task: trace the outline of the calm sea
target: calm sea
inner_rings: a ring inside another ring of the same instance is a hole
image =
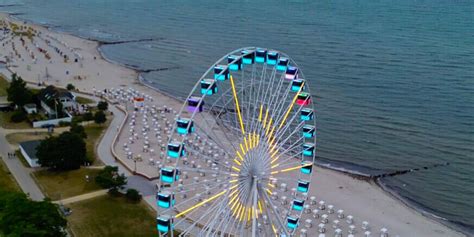
[[[474,104],[474,2],[470,0],[376,0],[372,1],[340,0],[323,1],[281,0],[238,1],[90,0],[69,1],[59,0],[0,0],[0,11],[14,12],[20,18],[51,26],[55,29],[102,41],[155,39],[151,41],[102,46],[101,50],[108,59],[143,70],[150,70],[172,67],[172,70],[144,73],[144,78],[154,86],[173,94],[184,96],[203,72],[216,60],[231,50],[245,46],[257,46],[278,49],[287,53],[299,63],[317,96],[319,151],[319,160],[350,170],[372,174],[428,166],[449,161],[450,165],[383,179],[385,184],[413,203],[436,215],[470,229],[474,228]]]

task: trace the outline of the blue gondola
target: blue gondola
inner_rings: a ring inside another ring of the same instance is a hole
[[[168,183],[172,183],[175,181],[179,180],[179,177],[180,173],[179,169],[175,169],[172,167],[162,167],[160,171],[160,178],[162,182]],[[174,180],[173,178],[174,176]]]
[[[175,197],[174,193],[168,192],[169,191],[165,191],[157,193],[156,198],[157,202],[157,206],[164,208],[169,208],[175,205]]]
[[[168,147],[167,154],[169,157],[176,158],[182,157],[186,155],[185,147],[184,143],[172,142],[168,144]]]
[[[278,61],[276,68],[279,71],[286,71],[289,64],[289,59],[287,58],[281,57]]]
[[[308,108],[303,108],[300,113],[300,119],[304,121],[309,121],[314,119],[314,113],[312,109]]]
[[[287,219],[287,227],[291,229],[295,229],[299,226],[298,225],[299,218],[291,216],[288,216]]]
[[[305,161],[303,162],[302,163],[301,172],[305,174],[310,174],[312,173],[313,163],[314,162],[309,161]]]
[[[228,66],[231,71],[237,71],[242,69],[242,57],[235,55],[229,55],[228,58]]]
[[[293,210],[300,211],[303,209],[304,205],[304,200],[296,199],[293,200],[292,208]]]
[[[311,125],[304,125],[302,129],[302,133],[305,138],[313,138],[315,135],[315,126]]]
[[[297,189],[299,192],[303,192],[304,193],[308,192],[309,188],[309,183],[310,185],[309,181],[303,180],[299,179],[301,180],[298,180],[298,184]]]
[[[291,85],[291,89],[293,92],[297,92],[301,90],[299,89],[303,87],[303,89],[300,89],[303,91],[305,87],[305,80],[303,79],[296,79],[292,81]]]
[[[212,95],[216,93],[217,93],[218,89],[217,90],[217,85],[216,80],[212,79],[203,79],[201,82],[201,93],[203,94]]]
[[[193,96],[189,98],[188,97],[187,103],[188,107],[188,111],[192,113],[196,111],[198,112],[202,112],[203,110],[204,101],[200,101],[203,100],[199,97],[195,97]]]
[[[184,119],[178,119],[177,122],[177,132],[180,134],[189,134],[194,132],[195,130],[194,126],[194,122],[192,120],[183,118]]]
[[[158,217],[157,218],[157,228],[160,233],[167,233],[171,231],[174,227],[173,226],[173,221],[171,217],[167,215],[162,215]]]
[[[269,51],[267,54],[267,64],[270,65],[276,65],[278,61],[279,55],[279,53],[275,51]]]
[[[229,79],[229,70],[226,65],[216,65],[214,68],[214,79],[216,79],[222,81]]]
[[[243,64],[253,64],[255,61],[255,51],[242,50],[241,53],[243,56],[243,61],[242,59]]]
[[[285,73],[285,79],[289,80],[293,80],[298,78],[298,69],[297,67],[289,66],[288,66]]]
[[[312,157],[314,155],[315,145],[312,143],[306,143],[304,144],[303,145],[303,156]]]
[[[255,61],[258,63],[265,63],[267,54],[267,50],[263,49],[257,49],[255,55],[256,53],[255,57]]]

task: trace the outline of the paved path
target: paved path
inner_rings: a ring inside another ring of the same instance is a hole
[[[32,200],[39,201],[43,200],[45,196],[43,194],[35,182],[30,175],[32,171],[30,168],[24,167],[20,160],[17,158],[8,158],[8,153],[13,153],[14,151],[11,146],[7,141],[5,137],[6,136],[4,128],[0,128],[0,154],[3,160],[14,177],[20,186],[24,193],[28,194]]]
[[[98,191],[92,192],[76,196],[60,200],[56,201],[53,202],[53,203],[66,205],[67,204],[68,204],[85,200],[100,196],[106,195],[108,191],[109,190],[100,190]]]

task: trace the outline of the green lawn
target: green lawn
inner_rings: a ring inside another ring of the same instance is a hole
[[[0,96],[7,96],[7,91],[5,90],[9,87],[9,83],[6,79],[6,78],[1,75],[0,76]]]
[[[1,188],[7,191],[21,191],[19,187],[11,173],[8,170],[8,169],[1,158],[0,156],[0,188]]]
[[[6,135],[6,138],[9,143],[16,146],[21,142],[36,140],[42,140],[46,138],[49,134],[46,132],[28,132],[24,133],[11,133]]]
[[[46,170],[37,171],[33,173],[33,176],[45,195],[53,200],[58,200],[91,192],[102,189],[95,182],[95,178],[100,170],[98,169],[92,169],[82,168],[77,170],[61,172],[57,172]],[[89,182],[86,181],[85,176],[89,174]]]
[[[11,122],[10,118],[14,112],[12,111],[8,112],[0,112],[0,124],[3,128],[12,129],[19,129],[32,128],[31,124],[29,122],[25,121],[19,123],[15,123]]]
[[[157,236],[155,225],[156,214],[149,209],[144,202],[137,204],[127,202],[125,198],[121,197],[113,197],[107,195],[67,205],[72,209],[72,215],[67,217],[70,228],[75,236],[88,237],[96,237],[136,236],[134,237],[147,236],[145,237]]]
[[[105,124],[101,125],[95,124],[95,123],[87,125],[84,127],[87,134],[86,144],[86,148],[87,152],[86,156],[89,161],[94,161],[93,164],[95,165],[99,165],[101,164],[100,159],[96,159],[96,152],[95,148],[97,143],[101,137],[103,132],[105,132],[105,131],[109,125],[112,118],[108,118],[108,120]]]
[[[93,103],[95,104],[96,102],[94,100],[79,96],[76,97],[76,102],[80,104],[93,104]]]

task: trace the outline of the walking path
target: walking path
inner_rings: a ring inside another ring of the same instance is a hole
[[[14,153],[14,151],[6,139],[6,132],[4,128],[0,128],[0,154],[3,160],[14,177],[20,186],[23,192],[30,196],[31,200],[39,201],[43,200],[45,197],[35,182],[30,175],[32,171],[32,169],[25,167],[17,157],[13,158],[8,158],[8,153]]]
[[[93,192],[92,192],[76,196],[60,200],[52,202],[58,204],[63,204],[63,205],[81,201],[97,197],[105,195],[108,193],[108,190],[101,190]]]

